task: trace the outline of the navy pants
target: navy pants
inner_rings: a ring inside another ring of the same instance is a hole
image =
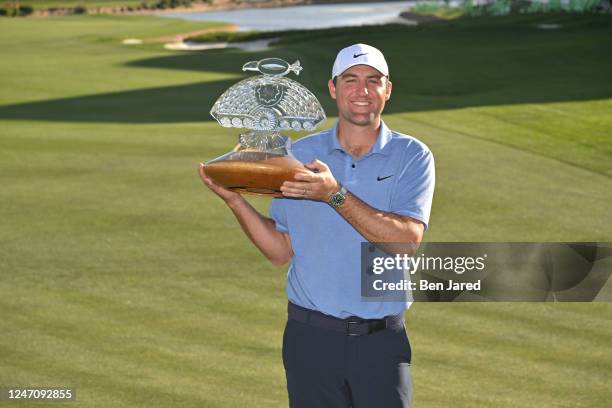
[[[407,336],[404,328],[388,328],[365,336],[348,336],[342,333],[317,327],[289,319],[286,326],[283,339],[283,362],[285,367],[290,408],[411,408],[412,391],[410,371],[411,351]]]

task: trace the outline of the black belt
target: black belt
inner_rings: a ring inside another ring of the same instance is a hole
[[[358,317],[351,317],[344,319],[339,318],[301,307],[289,302],[288,307],[288,315],[289,319],[314,326],[339,332],[349,336],[358,336],[371,334],[387,328],[403,328],[403,313],[398,315],[390,316],[380,319],[362,319]]]

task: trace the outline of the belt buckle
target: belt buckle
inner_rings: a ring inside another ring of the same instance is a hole
[[[345,333],[348,336],[359,336],[362,334],[358,333],[352,333],[351,330],[351,324],[355,325],[356,324],[360,324],[363,322],[359,321],[351,320],[346,320]]]

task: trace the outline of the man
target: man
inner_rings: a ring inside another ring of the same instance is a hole
[[[377,48],[358,43],[342,50],[337,55],[328,84],[330,95],[337,103],[339,118],[334,128],[300,139],[293,146],[293,154],[314,172],[296,176],[296,181],[284,183],[281,190],[286,199],[273,199],[269,219],[258,213],[240,195],[215,185],[200,166],[200,174],[205,184],[226,202],[251,240],[272,263],[280,265],[290,262],[287,287],[289,302],[288,319],[283,342],[283,356],[291,408],[352,407],[378,408],[409,407],[411,403],[410,361],[411,353],[403,322],[403,314],[410,302],[363,302],[360,293],[360,247],[362,242],[387,243],[420,243],[429,218],[434,186],[434,164],[432,154],[424,144],[413,138],[389,130],[381,119],[382,112],[391,95],[392,85],[384,56]]]

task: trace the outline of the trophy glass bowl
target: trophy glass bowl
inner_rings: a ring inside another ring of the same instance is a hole
[[[278,132],[283,130],[306,131],[313,130],[326,119],[325,112],[316,97],[300,83],[285,77],[290,71],[298,75],[302,69],[299,60],[292,64],[278,58],[267,58],[259,61],[248,62],[242,67],[242,71],[256,71],[262,74],[238,82],[225,91],[215,103],[210,112],[221,126],[248,129],[238,137],[238,143],[232,151],[206,163],[204,168],[207,175],[218,184],[235,192],[282,197],[280,186],[287,180],[294,180],[294,175],[300,172],[311,172],[291,154],[291,138]]]

